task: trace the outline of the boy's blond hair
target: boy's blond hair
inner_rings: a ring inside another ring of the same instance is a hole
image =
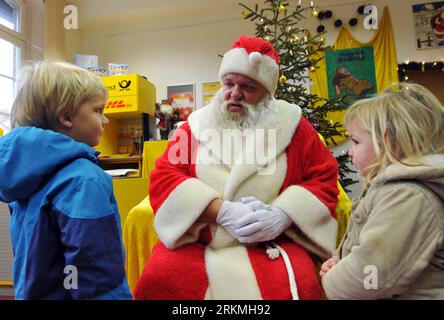
[[[424,165],[421,160],[424,155],[444,153],[444,108],[442,104],[429,90],[419,84],[407,83],[395,83],[381,94],[371,98],[360,100],[353,104],[346,113],[345,122],[346,127],[355,119],[371,134],[377,160],[366,168],[366,182],[370,183],[374,177],[391,163],[400,163],[408,165]]]
[[[50,61],[41,61],[28,64],[20,70],[18,78],[17,94],[12,107],[11,116],[11,124],[13,128],[17,126],[32,126],[44,129],[50,129],[55,130],[59,125],[58,117],[65,114],[72,115],[76,113],[81,104],[93,96],[99,93],[103,93],[106,100],[108,96],[107,91],[100,78],[86,70],[66,62]]]

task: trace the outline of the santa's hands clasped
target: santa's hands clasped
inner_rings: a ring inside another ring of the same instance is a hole
[[[236,222],[237,229],[236,233],[240,242],[247,243],[251,243],[269,241],[274,239],[278,236],[291,225],[292,221],[283,211],[276,207],[270,205],[266,205],[262,202],[254,197],[246,197],[241,199],[241,202],[250,207],[253,211],[243,217]]]
[[[238,202],[224,201],[220,209],[215,222],[224,227],[227,232],[231,234],[234,238],[238,239],[238,236],[236,232],[237,228],[236,223],[239,220],[243,217],[249,214],[251,211],[250,207],[245,204]]]
[[[268,241],[272,240],[279,236],[282,232],[290,226],[292,222],[286,214],[281,210],[275,207],[266,204],[254,197],[245,197],[239,202],[224,201],[217,217],[216,222],[221,225],[234,237],[243,243],[252,243]]]

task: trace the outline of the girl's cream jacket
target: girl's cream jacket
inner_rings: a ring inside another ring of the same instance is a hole
[[[371,185],[354,203],[346,233],[334,255],[340,256],[340,261],[323,277],[322,283],[328,299],[444,299],[444,155],[429,155],[424,158],[427,166],[410,167],[401,165],[391,165],[374,179]]]

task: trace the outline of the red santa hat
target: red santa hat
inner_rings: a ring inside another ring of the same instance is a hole
[[[225,53],[219,71],[219,78],[221,81],[226,74],[231,73],[236,73],[248,76],[262,84],[270,93],[273,96],[275,92],[279,75],[279,69],[280,59],[279,55],[274,49],[271,43],[260,38],[245,36],[240,36],[238,40],[233,44],[232,49]]]

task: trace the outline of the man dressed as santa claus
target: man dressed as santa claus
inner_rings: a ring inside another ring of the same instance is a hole
[[[241,36],[224,56],[220,67],[219,76],[223,86],[209,105],[192,113],[186,122],[176,131],[165,152],[156,162],[156,166],[150,177],[150,201],[155,213],[155,228],[160,241],[155,247],[135,288],[134,297],[138,299],[322,299],[322,292],[314,260],[329,258],[335,248],[337,229],[335,214],[338,193],[336,160],[321,141],[316,131],[302,115],[300,107],[274,98],[279,72],[280,57],[270,43],[260,38]]]

